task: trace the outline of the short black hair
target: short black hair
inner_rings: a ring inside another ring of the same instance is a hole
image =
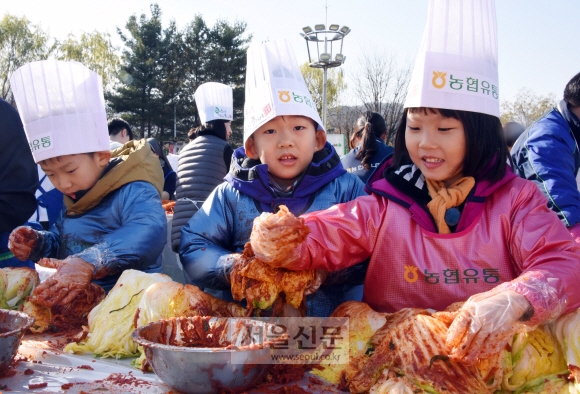
[[[478,180],[488,180],[493,183],[502,179],[506,172],[507,163],[510,159],[501,123],[498,117],[481,113],[466,111],[421,107],[416,108],[408,108],[404,110],[396,133],[393,158],[393,166],[399,166],[413,163],[407,150],[405,136],[407,125],[407,113],[439,113],[444,117],[457,119],[462,123],[465,132],[466,146],[466,151],[463,163],[463,176],[472,176]]]
[[[514,121],[512,121],[504,124],[503,128],[507,146],[511,148],[519,137],[525,130],[525,127],[519,123]]]
[[[227,132],[225,123],[231,122],[229,120],[217,119],[218,120],[213,120],[205,123],[200,126],[195,132],[195,136],[213,135],[227,142]]]
[[[564,100],[570,104],[574,107],[580,106],[580,73],[578,73],[568,82],[564,90]]]
[[[108,121],[108,127],[109,135],[116,135],[124,129],[126,129],[129,137],[132,141],[134,138],[133,133],[130,126],[124,119],[120,118],[113,118]]]

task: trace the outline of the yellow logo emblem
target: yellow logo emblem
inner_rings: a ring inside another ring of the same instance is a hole
[[[440,89],[444,87],[446,83],[446,74],[445,72],[441,72],[433,71],[434,75],[432,79],[432,83],[434,87]],[[440,78],[441,82],[439,83],[437,82]]]
[[[289,92],[290,91],[279,91],[279,98],[281,101],[286,103],[290,101],[291,99]]]
[[[417,281],[418,279],[417,269],[419,269],[415,266],[409,266],[405,265],[404,279],[409,283],[413,283]]]

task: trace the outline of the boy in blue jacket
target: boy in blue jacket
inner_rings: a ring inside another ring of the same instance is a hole
[[[214,190],[200,209],[181,230],[180,258],[186,272],[193,283],[218,298],[232,300],[229,276],[233,263],[250,237],[253,220],[263,212],[274,212],[279,205],[286,205],[294,215],[328,208],[336,204],[349,201],[365,193],[362,182],[343,168],[339,157],[332,146],[326,142],[326,135],[288,42],[280,41],[250,46],[248,54],[244,127],[244,145],[234,152],[231,168],[223,183]],[[360,300],[362,296],[362,282],[365,266],[361,264],[352,271],[331,275],[315,293],[307,297],[307,314],[311,316],[327,316],[341,303],[347,300]]]
[[[11,78],[11,84],[34,158],[53,183],[64,195],[66,209],[49,231],[38,231],[26,226],[17,228],[11,233],[9,241],[12,254],[23,260],[28,258],[46,267],[57,268],[57,272],[34,290],[35,302],[48,307],[67,304],[89,285],[91,280],[107,289],[112,287],[123,270],[131,268],[154,272],[160,272],[160,256],[166,241],[166,217],[160,199],[163,177],[158,160],[145,140],[131,142],[110,153],[103,94],[100,77],[79,63],[49,60],[27,64],[15,72]]]

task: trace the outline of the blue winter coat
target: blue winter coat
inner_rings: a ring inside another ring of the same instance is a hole
[[[96,266],[103,266],[112,273],[96,283],[107,289],[113,286],[123,270],[131,268],[149,272],[161,272],[161,253],[166,242],[167,233],[166,228],[167,223],[165,213],[161,205],[160,194],[163,183],[163,174],[158,160],[151,152],[145,140],[141,140],[126,144],[122,162],[107,172],[87,194],[73,204],[69,197],[65,197],[67,209],[49,231],[42,231],[41,241],[30,257],[34,262],[43,257],[62,259],[74,255]],[[114,189],[116,184],[121,184],[120,188]]]
[[[580,222],[580,193],[578,189],[576,178],[580,164],[580,154],[577,141],[580,136],[580,120],[568,110],[566,102],[563,100],[554,108],[537,121],[520,136],[512,148],[511,153],[515,173],[523,178],[534,181],[548,199],[548,207],[557,213],[560,219],[567,227],[571,227]]]
[[[381,140],[377,139],[377,148],[370,161],[370,168],[366,168],[361,164],[361,160],[357,159],[357,155],[360,150],[361,145],[360,144],[343,157],[341,161],[346,170],[356,175],[365,183],[366,183],[373,170],[378,167],[381,162],[388,156],[392,154],[394,150],[393,147],[387,145]]]
[[[286,205],[293,214],[298,215],[303,213],[326,209],[336,204],[349,201],[361,195],[366,195],[363,183],[354,175],[347,173],[341,165],[340,160],[333,147],[327,143],[324,149],[316,153],[311,164],[302,180],[296,186],[292,197],[279,198],[270,187],[268,182],[267,165],[247,158],[243,148],[238,148],[234,153],[231,169],[224,182],[215,189],[199,210],[181,230],[180,258],[186,272],[193,283],[221,299],[232,300],[230,288],[224,277],[230,272],[217,264],[220,257],[234,253],[241,253],[245,244],[249,240],[252,228],[253,220],[263,212],[272,212],[274,207],[279,204]],[[321,287],[312,295],[307,297],[308,316],[327,316],[341,303],[348,300],[360,300],[362,296],[362,284],[366,265],[361,264],[353,270],[328,279],[326,283],[341,283]]]

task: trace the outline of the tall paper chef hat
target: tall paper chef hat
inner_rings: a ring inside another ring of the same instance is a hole
[[[253,44],[248,48],[247,57],[244,118],[244,134],[243,138],[244,144],[254,131],[264,124],[277,116],[288,115],[299,115],[309,117],[317,123],[319,129],[324,130],[314,102],[304,80],[290,44],[285,40],[267,42],[262,44]]]
[[[203,124],[210,121],[221,119],[229,121],[233,120],[233,92],[232,88],[224,84],[213,82],[208,82],[199,86],[194,94],[196,104],[200,118],[201,123]]]
[[[414,107],[426,107],[452,109],[484,113],[499,117],[497,49],[497,30],[494,0],[430,0],[427,22],[406,99],[405,108]]]
[[[85,153],[109,150],[109,139],[101,77],[78,62],[67,62],[52,60],[45,60],[26,64],[15,71],[10,78],[11,86],[35,162],[63,155]]]

